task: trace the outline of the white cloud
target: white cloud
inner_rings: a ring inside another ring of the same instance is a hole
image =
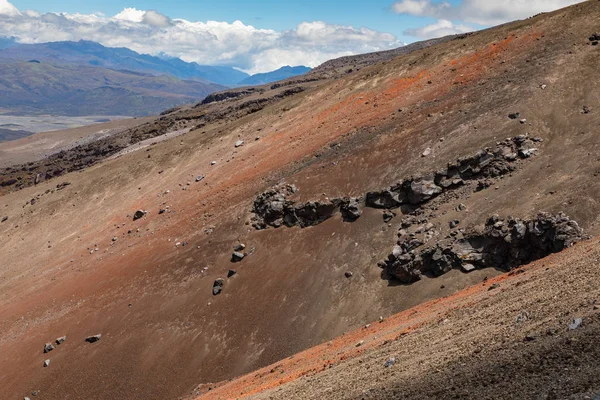
[[[404,34],[421,38],[426,39],[441,37],[449,35],[464,33],[468,32],[473,31],[473,28],[465,25],[455,25],[450,21],[446,20],[442,19],[434,23],[420,28],[414,29],[409,29],[404,32]]]
[[[20,16],[21,14],[19,10],[7,0],[0,0],[0,16]]]
[[[271,71],[285,65],[306,65],[312,67],[335,57],[394,48],[402,45],[395,36],[370,29],[328,24],[320,21],[302,23],[294,29],[280,32],[267,29],[257,29],[238,20],[232,23],[213,21],[201,22],[170,18],[156,11],[149,11],[127,8],[115,16],[109,17],[99,14],[38,13],[31,11],[22,13],[6,0],[0,0],[0,36],[16,37],[20,43],[41,43],[50,41],[77,40],[92,40],[110,47],[127,47],[141,53],[155,55],[164,54],[205,65],[230,65],[251,73]]]
[[[485,25],[494,25],[528,17],[538,13],[551,11],[574,4],[582,2],[582,0],[504,0],[500,1],[484,0],[464,0],[456,7],[446,2],[435,2],[431,0],[402,0],[394,3],[392,9],[395,13],[431,17],[449,20],[456,20]]]

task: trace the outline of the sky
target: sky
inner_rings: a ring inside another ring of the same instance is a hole
[[[267,72],[285,65],[305,65],[314,67],[329,59],[353,54],[390,49],[415,41],[452,34],[468,32],[575,4],[581,0],[293,0],[107,0],[97,1],[65,0],[0,0],[0,36],[14,37],[20,43],[33,43],[66,40],[93,40],[110,47],[127,47],[141,53],[177,57],[189,62],[194,61],[204,65],[228,65],[250,73]]]

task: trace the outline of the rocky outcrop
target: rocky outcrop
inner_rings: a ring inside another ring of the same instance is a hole
[[[456,162],[448,164],[446,168],[426,175],[408,178],[384,190],[369,192],[363,197],[334,199],[327,202],[314,201],[303,204],[299,204],[287,198],[298,190],[294,185],[280,185],[261,194],[254,200],[252,224],[257,229],[264,229],[268,227],[295,226],[305,227],[317,225],[341,211],[344,221],[353,222],[362,215],[361,206],[389,210],[401,207],[402,205],[421,206],[445,192],[463,185],[468,181],[478,181],[477,190],[482,190],[490,186],[494,179],[515,171],[517,160],[530,158],[536,151],[535,143],[542,139],[531,139],[526,136],[519,136],[499,143],[495,149],[486,148],[469,157],[460,158]]]
[[[427,175],[409,178],[381,191],[366,193],[366,207],[389,209],[397,208],[405,204],[416,205],[424,204],[444,192],[465,184],[466,181],[479,180],[481,189],[489,186],[487,179],[500,177],[511,172],[515,169],[515,160],[529,158],[537,149],[533,143],[541,139],[531,139],[526,136],[520,136],[500,142],[495,149],[484,149],[469,157],[460,158],[456,162],[448,164],[446,168]]]
[[[510,217],[505,219],[493,215],[483,227],[464,234],[455,230],[447,238],[432,240],[438,233],[432,227],[414,226],[409,219],[398,232],[398,242],[388,257],[380,265],[387,277],[408,284],[420,280],[423,275],[440,276],[455,268],[460,268],[466,272],[479,268],[491,267],[507,271],[560,251],[583,239],[583,232],[577,223],[563,214],[554,215],[542,213],[532,220],[522,220]]]
[[[254,215],[252,219],[253,225],[256,229],[264,229],[269,226],[277,228],[284,225],[288,227],[296,226],[305,227],[317,225],[323,222],[339,212],[341,212],[342,216],[345,221],[352,222],[359,218],[362,213],[360,206],[361,202],[361,198],[351,198],[335,199],[326,202],[312,201],[302,204],[298,204],[294,201],[288,200],[287,197],[295,193],[298,189],[293,185],[281,185],[258,196],[254,202],[253,211]]]

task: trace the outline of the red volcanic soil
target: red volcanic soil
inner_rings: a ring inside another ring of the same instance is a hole
[[[431,326],[435,316],[476,301],[503,297],[479,286],[459,292],[501,272],[489,269],[465,274],[457,270],[407,286],[384,280],[376,263],[391,252],[402,215],[384,224],[381,210],[366,209],[355,223],[346,223],[338,215],[315,227],[256,230],[250,225],[252,204],[258,194],[280,182],[295,184],[300,190],[293,199],[303,201],[359,195],[384,188],[410,176],[443,168],[451,161],[520,134],[543,138],[538,153],[486,190],[475,192],[468,186],[425,211],[442,236],[448,233],[448,222],[459,217],[464,228],[480,225],[491,215],[530,217],[541,211],[567,213],[591,235],[600,234],[600,156],[600,90],[597,78],[599,47],[590,45],[587,37],[594,31],[600,2],[591,2],[438,44],[339,77],[302,83],[304,91],[276,98],[282,89],[270,89],[237,99],[188,108],[157,118],[156,125],[171,119],[175,131],[184,123],[195,128],[188,133],[0,197],[0,242],[0,398],[22,398],[37,390],[41,399],[177,398],[192,395],[199,384],[228,381],[372,323],[371,327],[283,362],[279,380],[261,369],[263,377],[246,385],[222,386],[222,395],[259,392],[307,373],[335,371],[342,356],[358,361],[386,339]],[[230,261],[233,247],[242,242],[252,254],[236,265]],[[317,392],[286,385],[290,397],[317,396]],[[66,334],[67,341],[43,355],[44,344]],[[213,281],[225,278],[222,294],[212,295]],[[344,395],[341,386],[334,395],[312,381],[329,399]],[[102,333],[101,341],[87,344],[85,337]],[[525,123],[509,119],[507,114],[519,111]],[[149,211],[143,219],[132,221],[137,209]],[[409,376],[422,391],[426,382]],[[460,202],[468,209],[459,215],[455,209]],[[229,268],[237,269],[237,274],[226,280]],[[420,157],[428,146],[433,151],[429,157]],[[590,297],[575,290],[573,299]],[[19,174],[28,174],[27,166],[18,168]],[[356,349],[354,339],[366,342]],[[417,347],[427,349],[425,340]]]

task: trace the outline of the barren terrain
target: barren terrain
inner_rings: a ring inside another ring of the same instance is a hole
[[[0,398],[22,398],[36,391],[39,399],[171,399],[194,397],[236,398],[251,394],[263,398],[497,398],[500,391],[508,398],[584,398],[600,390],[597,374],[598,334],[597,239],[584,240],[566,251],[535,262],[518,274],[479,265],[468,274],[457,267],[436,277],[426,272],[411,284],[402,284],[380,268],[394,251],[404,220],[423,219],[429,243],[479,232],[492,215],[530,220],[541,212],[564,213],[591,237],[600,234],[600,84],[596,78],[600,51],[588,38],[598,29],[599,1],[591,1],[555,12],[435,44],[348,72],[357,61],[336,65],[333,73],[316,70],[301,78],[249,90],[245,88],[170,112],[99,140],[87,142],[25,165],[13,165],[0,171],[0,376]],[[536,145],[501,174],[473,175],[426,200],[380,209],[366,205],[364,196],[444,169],[462,157],[488,153],[508,138],[521,137]],[[351,223],[336,212],[308,226],[254,228],[253,206],[257,196],[282,183],[299,189],[287,198],[295,204],[323,204],[346,197],[359,198],[360,216]],[[66,334],[68,339],[44,355],[44,345]],[[160,136],[187,129],[187,133],[160,142]],[[582,316],[583,326],[568,331],[567,324]],[[139,150],[115,155],[146,140]],[[102,339],[90,344],[84,339],[99,333]],[[396,363],[387,369],[382,365],[392,356]],[[236,247],[244,258],[236,262]],[[551,327],[558,335],[544,334]],[[419,229],[419,221],[406,229]]]

